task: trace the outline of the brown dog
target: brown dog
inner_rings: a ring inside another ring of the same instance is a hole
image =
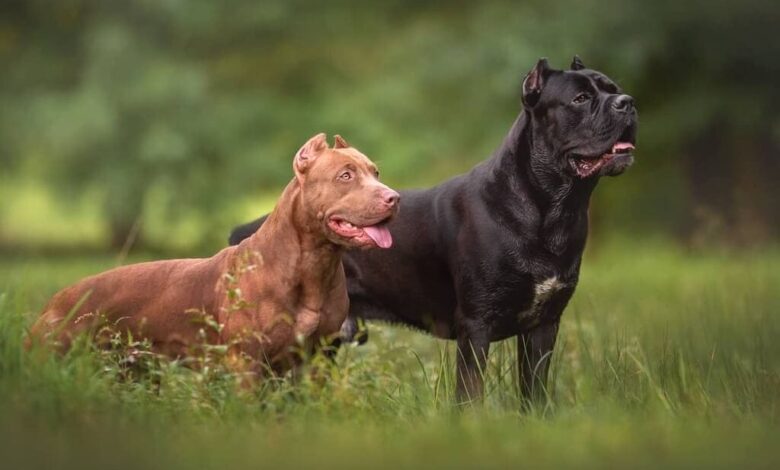
[[[104,327],[148,340],[156,351],[175,357],[186,355],[203,343],[229,345],[231,363],[270,365],[279,372],[294,363],[293,346],[306,342],[310,346],[319,339],[337,334],[348,312],[348,300],[341,254],[348,247],[391,247],[392,239],[384,224],[398,210],[399,194],[378,181],[376,165],[337,135],[334,148],[329,148],[324,133],[313,137],[296,153],[293,164],[295,177],[287,186],[267,222],[253,235],[237,246],[226,248],[209,259],[179,259],[136,264],[118,268],[85,279],[55,294],[31,329],[30,339],[54,341],[59,348],[67,349],[75,335],[89,332],[93,334]]]

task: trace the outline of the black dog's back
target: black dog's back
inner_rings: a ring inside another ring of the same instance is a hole
[[[244,239],[249,237],[257,231],[267,218],[267,215],[248,223],[235,227],[231,232],[228,239],[229,245],[237,245]]]

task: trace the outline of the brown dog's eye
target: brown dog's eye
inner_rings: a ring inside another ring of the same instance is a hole
[[[380,172],[377,170],[375,170],[375,176],[378,180],[380,176]]]
[[[574,98],[572,102],[575,104],[582,104],[590,100],[591,96],[587,93],[580,93]]]
[[[339,175],[338,179],[342,181],[350,181],[353,177],[352,173],[348,171],[345,171]]]

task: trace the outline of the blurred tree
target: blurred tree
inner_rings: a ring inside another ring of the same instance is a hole
[[[52,183],[61,188],[98,184],[105,192],[104,203],[113,246],[121,247],[141,218],[145,194],[156,181],[171,179],[188,188],[187,173],[182,168],[202,165],[213,153],[203,129],[207,113],[204,106],[207,81],[204,73],[179,55],[168,45],[172,38],[164,26],[172,13],[158,7],[152,2],[74,2],[47,3],[17,4],[14,12],[25,27],[22,33],[33,42],[21,48],[40,48],[50,54],[39,58],[25,50],[26,68],[40,67],[40,62],[55,60],[62,75],[56,84],[48,83],[16,102],[30,127],[15,129],[25,134],[21,141],[48,157],[45,171]],[[56,45],[60,35],[48,32],[55,23],[54,30],[68,31],[67,48]],[[16,87],[21,89],[26,79],[38,76],[34,71],[32,76],[18,76]]]
[[[688,1],[593,0],[462,2],[394,0],[378,2],[284,0],[215,2],[206,0],[7,0],[0,4],[0,152],[3,173],[43,179],[61,195],[98,188],[113,246],[121,246],[153,203],[171,220],[192,212],[214,221],[237,202],[283,184],[290,176],[289,157],[303,139],[319,131],[343,134],[381,164],[386,180],[399,187],[431,184],[467,169],[493,151],[520,108],[518,89],[523,75],[539,56],[548,56],[561,68],[578,52],[588,65],[607,72],[637,98],[641,113],[639,157],[628,181],[605,185],[596,198],[598,220],[622,230],[684,231],[688,240],[723,238],[748,244],[778,235],[777,194],[774,183],[778,176],[778,42],[774,37],[780,8],[770,0]],[[205,234],[215,246],[224,240],[224,224]]]
[[[651,126],[643,126],[641,140],[651,145],[654,159],[670,159],[685,182],[685,188],[676,204],[682,214],[680,228],[688,240],[698,245],[724,239],[741,245],[763,242],[780,235],[777,182],[780,177],[780,67],[780,42],[777,38],[777,29],[780,24],[780,6],[773,0],[745,0],[737,4],[726,0],[682,2],[667,0],[651,2],[633,1],[611,1],[597,30],[606,32],[607,38],[591,39],[589,48],[600,63],[610,64],[610,68],[624,71],[631,77],[630,88],[640,104],[643,122],[649,122]],[[615,47],[599,48],[596,44],[610,43]]]

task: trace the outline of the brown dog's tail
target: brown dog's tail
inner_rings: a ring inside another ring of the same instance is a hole
[[[29,351],[34,345],[38,345],[52,339],[55,334],[59,332],[64,317],[51,310],[47,310],[42,313],[28,331],[23,343],[25,350]]]
[[[23,347],[25,351],[29,351],[31,349],[32,345],[32,338],[30,332],[28,331],[23,341]]]
[[[55,295],[47,305],[39,317],[31,327],[23,343],[24,349],[28,351],[36,344],[52,342],[60,350],[67,350],[70,344],[72,320],[82,307],[91,294],[92,290],[88,290],[81,296],[75,304],[63,313],[63,309],[58,309],[57,306],[60,302],[63,291]]]

